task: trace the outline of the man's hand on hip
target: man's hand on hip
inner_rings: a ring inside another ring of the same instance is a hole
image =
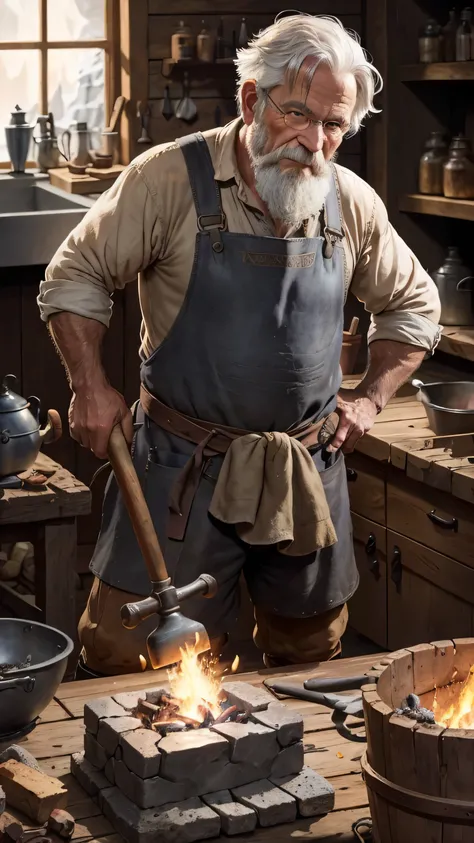
[[[68,415],[71,436],[84,447],[89,448],[99,459],[106,459],[109,438],[113,427],[120,423],[126,439],[130,445],[133,435],[133,425],[132,416],[123,396],[108,384],[104,382],[99,388],[83,387],[73,393]]]
[[[375,421],[378,411],[377,407],[371,399],[365,396],[361,396],[356,390],[347,390],[341,389],[338,394],[337,403],[337,409],[340,419],[336,432],[327,450],[333,452],[341,448],[344,453],[352,452],[358,440],[371,429]]]

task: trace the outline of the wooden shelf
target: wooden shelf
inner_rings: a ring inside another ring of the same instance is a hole
[[[194,72],[197,71],[207,70],[210,75],[214,74],[217,69],[226,68],[235,68],[234,59],[230,58],[218,59],[213,62],[207,62],[196,59],[174,60],[170,58],[166,58],[162,60],[162,73],[165,78],[169,78],[173,71],[182,71],[189,70]]]
[[[440,196],[432,196],[420,194],[406,194],[399,199],[399,210],[412,213],[417,213],[459,219],[474,221],[474,200],[450,199]]]
[[[474,362],[474,327],[467,327],[445,326],[438,346],[438,350]]]
[[[450,62],[427,64],[423,64],[405,65],[400,68],[400,81],[405,82],[430,81],[470,81],[474,80],[474,61],[467,62]]]

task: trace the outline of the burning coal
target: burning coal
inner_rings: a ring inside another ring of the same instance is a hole
[[[199,647],[186,645],[185,649],[180,649],[181,661],[171,668],[168,672],[170,691],[162,689],[146,692],[146,699],[140,699],[132,715],[142,720],[144,727],[151,729],[164,735],[170,732],[209,727],[213,724],[233,721],[238,722],[245,722],[248,718],[247,714],[228,702],[216,669],[217,661],[208,657],[199,655]],[[232,673],[238,668],[239,660],[237,655],[231,666]]]
[[[449,687],[456,695],[447,702],[443,702],[440,693],[443,689],[437,689],[434,697],[433,708],[436,721],[438,724],[447,728],[453,728],[470,729],[474,728],[474,666],[472,666],[468,676],[463,683],[454,683]]]

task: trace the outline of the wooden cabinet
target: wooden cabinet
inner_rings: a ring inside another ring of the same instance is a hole
[[[360,577],[360,585],[354,596],[349,602],[350,624],[361,634],[383,647],[387,647],[387,570],[386,547],[386,530],[383,526],[353,513],[352,517],[355,555]]]
[[[387,610],[388,626],[388,649],[393,650],[430,641],[472,636],[474,632],[474,570],[421,544],[391,530],[387,530],[388,602]],[[370,592],[367,590],[364,600],[367,612],[371,611]]]
[[[347,476],[349,493],[352,512],[362,516],[382,525],[386,525],[385,480],[385,467],[359,453],[353,453],[346,457]]]

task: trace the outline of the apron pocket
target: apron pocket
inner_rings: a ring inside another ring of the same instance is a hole
[[[168,532],[171,496],[173,488],[190,456],[155,449],[151,449],[145,472],[144,494],[148,505],[155,529],[167,563],[172,564],[176,555],[176,547],[181,548],[182,543],[168,539]]]

